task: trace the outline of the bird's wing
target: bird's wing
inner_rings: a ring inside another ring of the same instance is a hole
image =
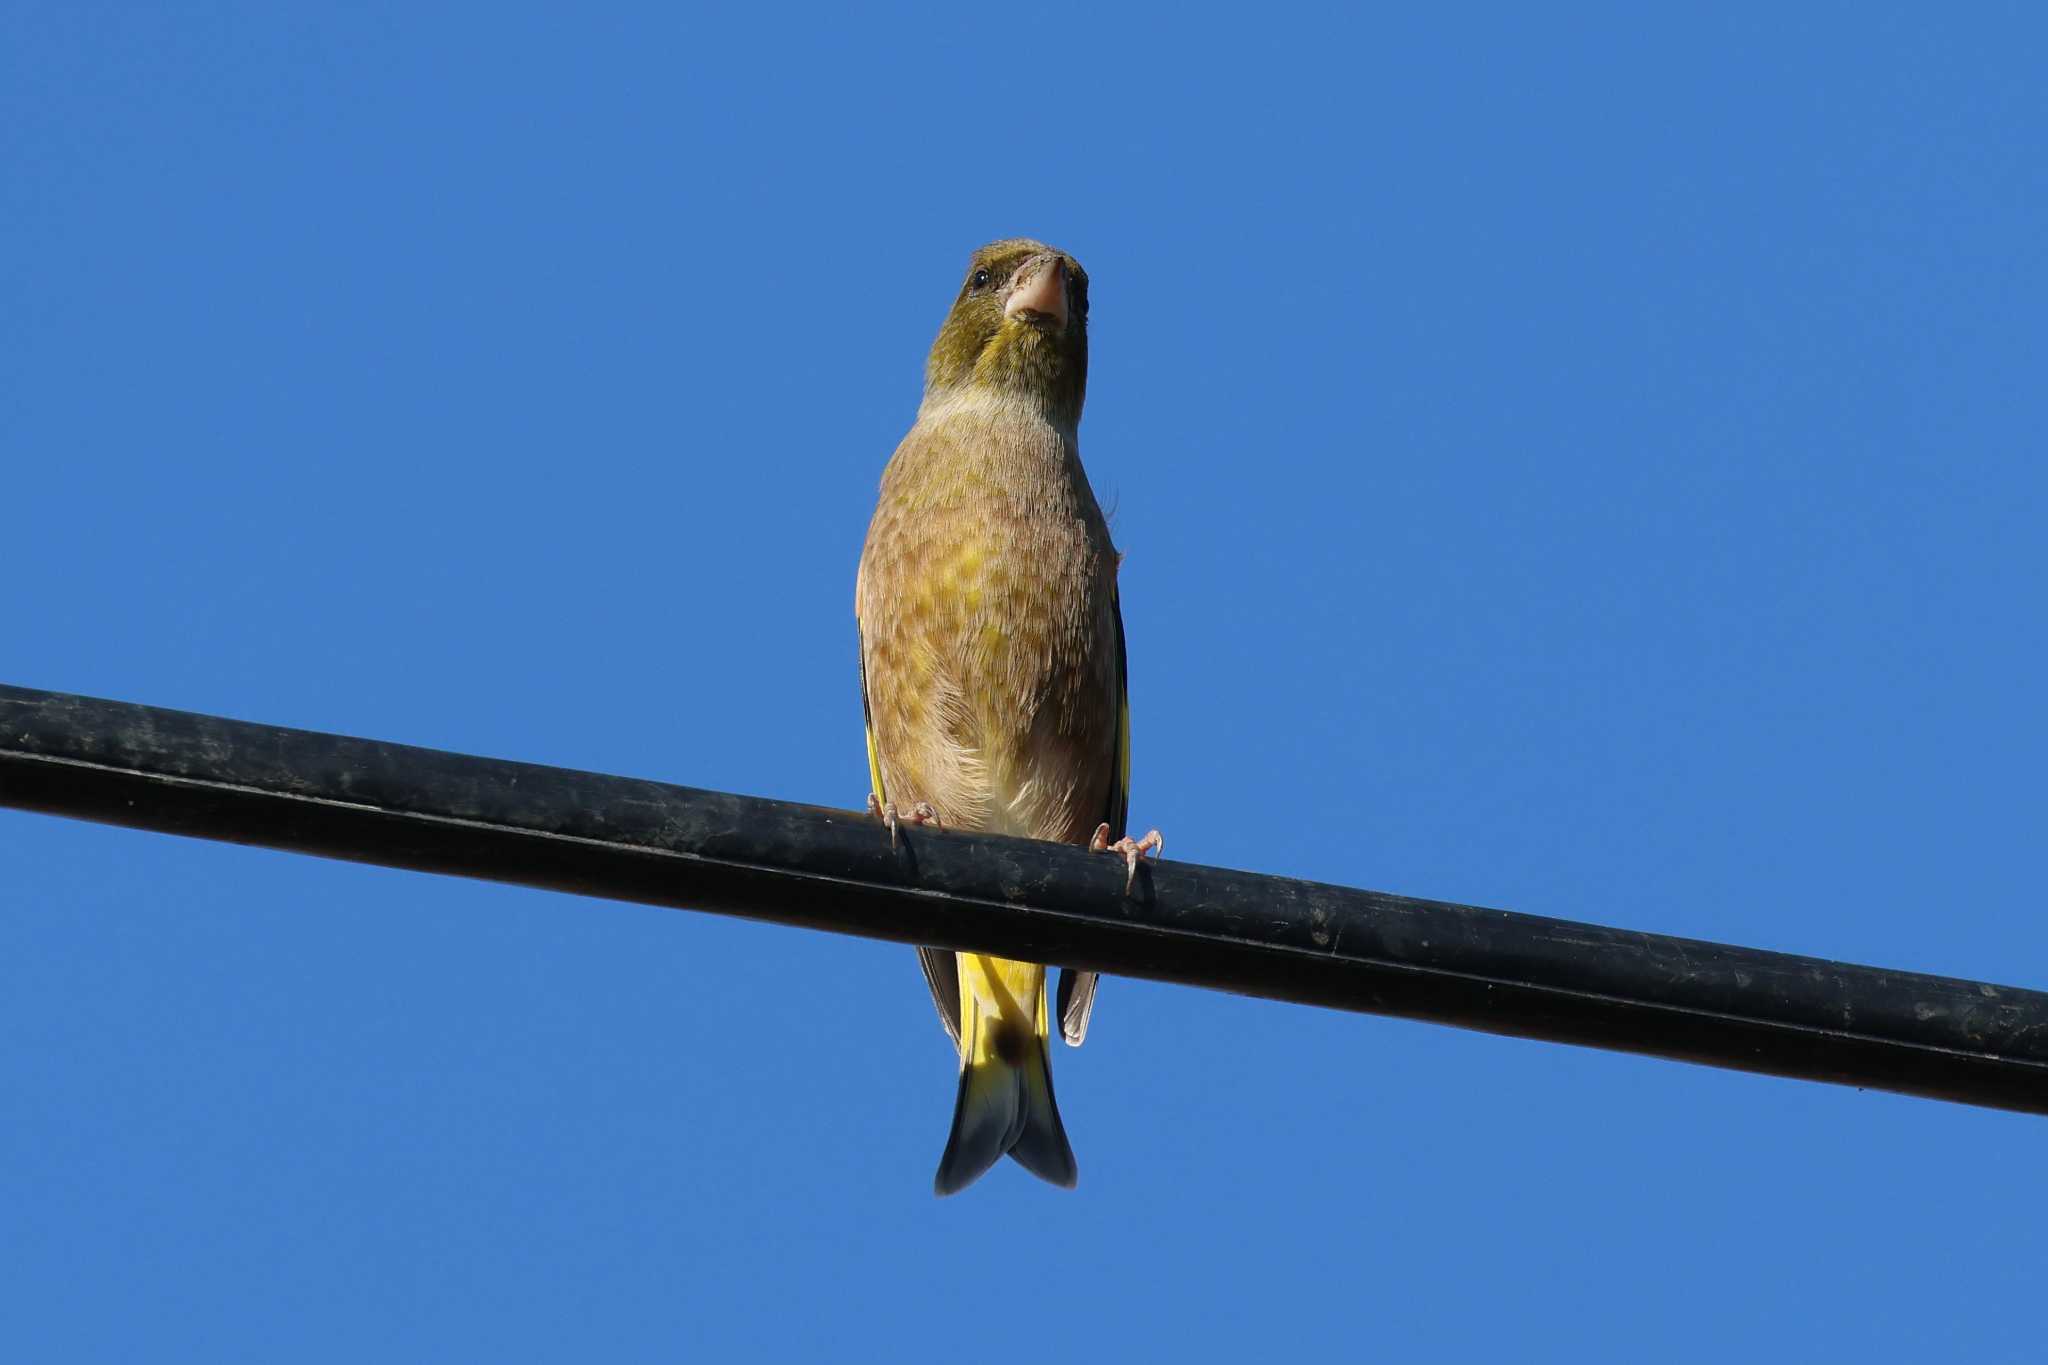
[[[1058,992],[1058,1006],[1062,1035],[1068,1045],[1078,1047],[1084,1042],[1099,982],[1098,973],[1062,968],[1059,975]]]
[[[920,946],[917,950],[920,964],[942,1022],[957,1052],[960,1044],[960,1025],[961,1007],[956,953],[951,950]]]
[[[1124,838],[1127,832],[1130,774],[1130,728],[1127,657],[1119,596],[1112,596],[1112,610],[1116,631],[1117,684],[1116,759],[1102,820],[1109,825],[1111,843]],[[1085,1039],[1098,985],[1098,973],[1063,968],[1060,972],[1057,995],[1057,1009],[1063,1038],[1071,1046],[1079,1047]]]
[[[961,1031],[961,1006],[956,955],[952,950],[920,946],[917,950],[919,961],[943,1025],[957,1052]],[[889,801],[884,783],[866,680],[864,633],[859,640],[862,702],[872,789],[878,802]]]

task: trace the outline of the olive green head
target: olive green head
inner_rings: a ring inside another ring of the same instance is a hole
[[[1085,391],[1087,351],[1088,278],[1074,258],[1036,241],[1014,238],[985,246],[973,253],[959,294],[932,348],[927,367],[926,404],[966,388],[985,386],[1036,402],[1053,418],[1078,423]]]

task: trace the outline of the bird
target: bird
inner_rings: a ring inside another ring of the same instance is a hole
[[[913,424],[886,464],[856,577],[856,607],[871,789],[867,804],[895,841],[903,823],[1082,844],[1124,858],[1128,895],[1141,858],[1161,853],[1160,832],[1127,836],[1130,746],[1126,649],[1118,587],[1119,555],[1079,457],[1078,429],[1087,381],[1088,276],[1071,254],[1019,237],[975,250],[928,357],[923,396]],[[1045,966],[926,946],[918,960],[960,1065],[953,1121],[933,1183],[941,1197],[964,1189],[1007,1154],[1037,1177],[1071,1189],[1079,1172],[1054,1098],[1048,1057],[1051,1013],[1066,1043],[1079,1047],[1087,1032],[1098,984],[1095,973],[1064,969],[1049,1013]]]

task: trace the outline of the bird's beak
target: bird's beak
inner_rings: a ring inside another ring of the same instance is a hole
[[[1040,262],[1027,268],[1013,287],[1004,305],[1005,318],[1024,312],[1035,313],[1051,318],[1059,327],[1064,327],[1068,319],[1067,278],[1062,258],[1054,255],[1042,258]]]

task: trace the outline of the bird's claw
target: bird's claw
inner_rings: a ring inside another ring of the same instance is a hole
[[[919,801],[906,812],[899,813],[893,803],[884,803],[872,791],[867,798],[866,807],[868,816],[881,819],[889,830],[891,849],[897,848],[899,824],[905,822],[918,826],[929,825],[935,828],[942,828],[938,813],[929,802]]]
[[[1120,854],[1125,860],[1127,867],[1126,895],[1133,889],[1138,861],[1145,856],[1158,856],[1163,854],[1163,837],[1156,828],[1135,841],[1127,836],[1112,842],[1110,838],[1110,825],[1104,823],[1099,825],[1088,846],[1092,852]]]

